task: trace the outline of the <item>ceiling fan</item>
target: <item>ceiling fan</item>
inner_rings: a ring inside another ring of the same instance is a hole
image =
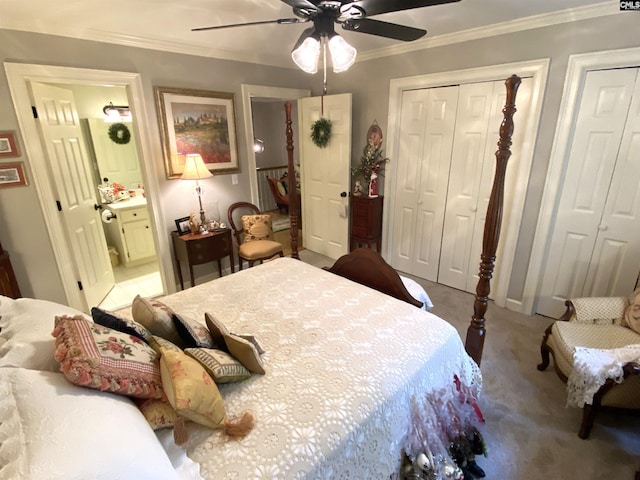
[[[334,31],[334,24],[340,24],[344,30],[363,33],[404,41],[415,41],[427,34],[426,30],[372,19],[367,17],[381,14],[424,7],[457,2],[461,0],[356,0],[352,1],[338,0],[281,0],[292,7],[295,17],[225,25],[195,28],[191,31],[204,31],[254,25],[275,24],[293,24],[313,22],[313,26],[304,30],[292,50],[292,58],[301,69],[309,73],[316,73],[321,44],[324,39],[331,53],[334,72],[344,71],[354,63],[357,51]]]

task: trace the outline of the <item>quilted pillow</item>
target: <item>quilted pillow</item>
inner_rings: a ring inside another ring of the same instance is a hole
[[[178,415],[210,428],[223,428],[226,417],[224,402],[216,385],[202,365],[197,361],[181,352],[163,350],[160,360],[160,370],[165,391],[169,402]]]
[[[267,214],[257,214],[255,215],[243,215],[241,218],[243,226],[243,229],[245,233],[243,242],[247,242],[259,240],[273,240],[272,223],[271,216]]]
[[[182,340],[184,348],[195,348],[199,347],[206,348],[211,348],[215,346],[211,335],[206,326],[192,319],[174,313],[172,317],[176,329]]]
[[[264,374],[265,372],[262,360],[258,348],[250,341],[235,334],[229,332],[227,328],[217,319],[208,313],[205,313],[205,320],[211,334],[214,339],[223,338],[227,349],[230,354],[244,365],[247,369],[253,373]]]
[[[125,333],[136,336],[147,343],[149,343],[152,336],[151,332],[142,325],[134,321],[119,317],[113,313],[101,309],[97,307],[93,307],[91,310],[91,315],[95,323]]]
[[[176,329],[172,317],[174,312],[167,306],[158,300],[144,298],[138,295],[134,299],[132,305],[132,314],[134,321],[144,326],[153,334],[164,338],[181,347],[183,346],[180,336]]]
[[[55,358],[60,364],[60,370],[69,381],[77,385],[139,398],[160,398],[163,393],[162,382],[156,353],[152,348],[137,337],[93,323],[80,316],[56,316],[55,327],[52,334],[56,339],[56,349]]]
[[[640,287],[633,292],[629,299],[631,303],[626,307],[624,317],[624,324],[636,332],[640,334]]]
[[[221,350],[204,348],[187,348],[185,353],[198,361],[207,371],[216,383],[224,383],[239,382],[250,378],[251,372],[238,361],[228,353]]]

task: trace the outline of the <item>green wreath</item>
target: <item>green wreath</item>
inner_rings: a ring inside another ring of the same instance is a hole
[[[332,125],[331,121],[325,118],[320,118],[312,125],[311,130],[311,138],[314,144],[320,148],[325,148],[327,145],[331,137],[331,131]]]
[[[126,125],[122,123],[114,123],[109,127],[108,131],[108,135],[111,140],[117,144],[128,144],[131,138],[131,134],[130,131]]]

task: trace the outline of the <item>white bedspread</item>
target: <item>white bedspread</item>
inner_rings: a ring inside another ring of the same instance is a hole
[[[233,332],[254,334],[264,349],[265,375],[254,375],[247,381],[219,386],[230,417],[249,409],[257,419],[254,430],[241,441],[226,441],[223,434],[189,423],[191,437],[187,445],[188,456],[200,463],[202,477],[210,479],[386,479],[398,473],[403,447],[411,427],[411,402],[439,389],[454,390],[454,373],[466,385],[479,389],[481,380],[477,366],[465,352],[459,336],[451,325],[432,314],[323,270],[289,258],[282,258],[160,299],[178,313],[203,321],[205,311],[214,314]]]

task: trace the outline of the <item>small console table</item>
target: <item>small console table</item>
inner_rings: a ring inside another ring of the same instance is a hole
[[[383,196],[375,197],[351,196],[351,226],[350,251],[355,243],[356,248],[365,243],[370,249],[375,242],[377,253],[381,252],[382,224]]]
[[[177,268],[181,289],[184,289],[184,285],[181,267],[181,263],[186,263],[189,267],[191,286],[195,286],[193,270],[192,266],[217,261],[218,263],[219,275],[222,276],[222,270],[221,259],[228,256],[230,260],[230,267],[232,274],[234,271],[234,263],[231,232],[229,228],[200,234],[185,234],[181,236],[176,232],[172,232],[172,239]]]

